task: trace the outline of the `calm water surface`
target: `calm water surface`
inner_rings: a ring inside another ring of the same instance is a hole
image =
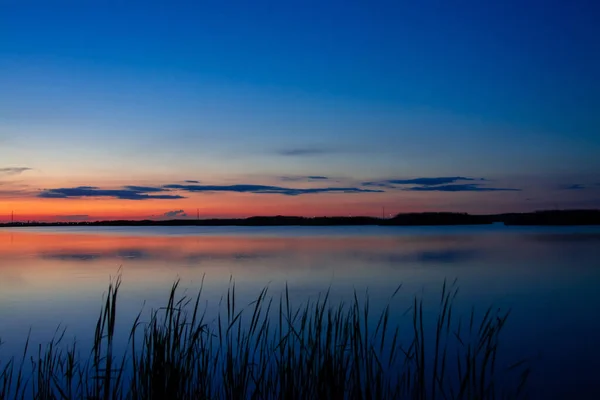
[[[0,337],[5,344],[0,349],[0,355],[17,354],[31,328],[33,343],[48,341],[60,323],[81,341],[91,338],[102,298],[110,279],[122,267],[123,283],[119,306],[119,320],[126,327],[140,310],[163,305],[174,279],[181,278],[182,288],[194,294],[204,276],[205,282],[203,296],[210,311],[216,311],[219,299],[226,292],[231,276],[235,280],[238,302],[251,301],[267,284],[271,294],[278,295],[287,283],[294,302],[300,304],[330,287],[334,300],[349,299],[355,289],[361,293],[368,289],[373,308],[383,305],[399,284],[403,284],[400,300],[408,300],[416,294],[437,300],[444,279],[458,279],[460,290],[457,306],[466,314],[472,305],[483,311],[491,304],[512,311],[503,339],[506,354],[517,358],[525,356],[532,360],[533,374],[530,382],[535,398],[600,398],[600,227],[537,228],[493,226],[468,227],[149,227],[139,228],[121,227],[25,228],[0,230]]]

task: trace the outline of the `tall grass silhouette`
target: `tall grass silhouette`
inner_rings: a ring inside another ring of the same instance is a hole
[[[252,302],[241,307],[236,300],[235,282],[231,279],[228,291],[220,303],[217,318],[207,318],[207,308],[201,309],[202,284],[196,296],[180,295],[179,280],[172,285],[165,307],[152,311],[146,322],[141,311],[132,323],[126,352],[116,352],[115,343],[118,295],[122,280],[120,276],[110,283],[98,317],[91,351],[82,355],[77,343],[64,344],[64,330],[58,330],[52,340],[32,355],[30,340],[26,342],[22,356],[0,361],[0,399],[228,399],[487,399],[524,397],[529,369],[523,359],[511,365],[498,365],[499,337],[510,313],[489,308],[479,317],[473,308],[469,315],[459,316],[454,311],[454,301],[458,293],[456,283],[442,285],[436,317],[431,321],[425,316],[423,299],[416,297],[403,309],[409,323],[405,327],[391,310],[401,310],[397,295],[401,288],[396,289],[387,305],[376,314],[372,313],[368,295],[361,302],[356,291],[351,302],[332,303],[329,290],[313,300],[296,307],[290,300],[288,287],[278,296],[269,296],[267,287],[263,289]]]

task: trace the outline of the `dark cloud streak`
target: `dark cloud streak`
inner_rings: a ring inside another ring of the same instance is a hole
[[[182,190],[189,192],[232,192],[243,193],[266,194],[278,194],[290,196],[294,196],[306,194],[331,193],[369,193],[384,192],[381,190],[362,189],[350,187],[342,188],[335,187],[317,188],[290,188],[275,186],[245,184],[227,185],[186,185],[172,184],[163,186],[168,189]]]
[[[104,189],[93,186],[83,186],[68,188],[43,189],[36,197],[51,199],[86,198],[102,197],[126,200],[175,199],[185,198],[184,196],[168,193],[174,190],[197,193],[206,192],[229,192],[263,194],[277,194],[291,196],[326,193],[372,193],[383,192],[382,190],[366,189],[351,187],[298,188],[292,188],[276,186],[246,184],[224,185],[191,185],[171,184],[160,187],[127,185],[119,189]]]
[[[502,191],[519,191],[522,189],[486,187],[478,183],[455,183],[460,181],[475,182],[487,182],[486,178],[475,178],[456,176],[450,177],[425,177],[409,179],[391,179],[376,181],[363,182],[362,185],[368,187],[374,187],[407,191],[428,191],[451,192],[479,192]],[[409,185],[415,185],[417,186],[407,187]]]
[[[24,172],[32,170],[31,168],[25,167],[7,167],[3,168],[0,168],[0,175],[18,175]]]
[[[478,179],[473,178],[454,176],[456,177],[425,177],[410,179],[391,179],[379,181],[365,182],[363,184],[364,186],[368,186],[385,187],[392,188],[396,185],[413,185],[430,186],[450,184],[459,181],[474,181],[479,180],[483,181],[486,179],[482,178]]]
[[[283,176],[279,178],[281,181],[286,182],[290,182],[309,181],[323,181],[328,180],[331,178],[324,176],[318,176],[315,175],[311,176]]]
[[[166,189],[158,187],[137,186],[131,185],[127,185],[129,186],[124,186],[125,189],[130,190],[135,192],[146,193],[150,193],[163,192],[167,191]]]
[[[163,214],[163,216],[168,218],[181,217],[186,217],[187,215],[184,210],[172,210],[174,211],[169,211]]]
[[[430,191],[453,192],[479,192],[502,191],[521,191],[521,189],[511,188],[505,188],[483,187],[478,184],[449,184],[451,185],[428,186],[419,186],[408,188],[402,189],[408,191]]]
[[[587,186],[582,184],[568,184],[566,185],[562,185],[558,188],[560,189],[565,190],[582,190],[587,189]]]
[[[307,147],[301,147],[297,148],[282,149],[277,151],[276,154],[283,156],[314,156],[330,154],[337,152],[334,150],[329,148]]]
[[[165,194],[157,195],[150,195],[146,193],[162,192],[166,190],[159,188],[148,188],[132,186],[125,187],[121,189],[102,189],[90,186],[79,186],[81,187],[68,188],[46,189],[37,195],[41,198],[60,199],[90,197],[103,197],[127,200],[174,199],[181,199],[185,197],[178,195],[169,195]],[[139,189],[151,189],[149,190],[137,190]]]

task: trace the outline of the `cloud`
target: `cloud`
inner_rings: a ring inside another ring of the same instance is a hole
[[[200,181],[194,180],[184,180],[185,183],[192,183],[196,184],[200,183]]]
[[[486,178],[475,178],[456,176],[450,177],[424,177],[409,179],[391,179],[376,181],[363,182],[362,186],[402,190],[407,191],[431,191],[454,192],[463,192],[508,191],[519,191],[522,189],[506,188],[482,187],[480,183],[455,183],[464,181],[475,182],[487,182]],[[405,187],[408,185],[417,185],[410,187]]]
[[[317,188],[291,188],[275,186],[259,185],[246,184],[226,185],[187,185],[171,184],[163,187],[169,189],[181,190],[191,192],[231,192],[244,193],[267,194],[278,194],[292,196],[307,194],[330,193],[365,193],[384,192],[381,190],[363,189],[350,187],[342,188],[335,187]]]
[[[311,175],[313,176],[283,176],[279,178],[282,181],[287,182],[308,181],[320,181],[329,180],[330,178],[323,176]]]
[[[120,189],[102,189],[90,186],[79,186],[81,187],[68,188],[46,189],[39,193],[37,197],[44,198],[59,198],[63,199],[70,198],[95,197],[104,197],[128,200],[170,199],[180,199],[184,196],[167,194],[151,195],[147,193],[164,192],[166,189],[159,188],[132,186],[127,186]]]
[[[146,193],[151,193],[162,192],[167,191],[163,188],[157,187],[137,186],[131,185],[127,185],[129,186],[124,186],[125,189],[137,192]]]
[[[10,199],[27,198],[37,195],[38,191],[29,187],[28,185],[16,183],[8,181],[0,181],[0,199]]]
[[[328,148],[310,147],[299,147],[297,148],[291,148],[278,150],[276,153],[283,156],[315,156],[329,154],[337,152],[332,149]]]
[[[587,186],[582,184],[565,184],[567,185],[563,185],[559,186],[559,189],[566,190],[582,190],[587,188]]]
[[[0,190],[0,199],[16,199],[25,197],[29,197],[31,195],[28,191],[20,190]]]
[[[0,175],[18,175],[24,172],[32,170],[31,168],[25,167],[7,167],[3,168],[0,168]]]
[[[183,217],[187,216],[187,215],[184,210],[172,210],[174,211],[169,211],[163,214],[163,216],[170,218],[177,217]]]
[[[478,180],[485,181],[484,177],[479,179],[455,176],[456,177],[425,177],[410,179],[391,179],[379,181],[365,182],[362,184],[365,186],[369,186],[393,188],[397,185],[414,185],[429,186],[450,184],[459,181],[474,181]]]
[[[448,184],[450,185],[428,186],[419,186],[408,188],[402,189],[408,191],[432,191],[455,192],[476,192],[499,191],[521,191],[521,189],[509,188],[504,188],[482,187],[478,184]]]
[[[392,189],[398,189],[398,187],[397,186],[392,184],[385,181],[372,181],[370,182],[364,182],[363,181],[362,186],[371,187],[383,188]]]
[[[126,200],[174,199],[184,199],[184,196],[169,193],[173,190],[177,190],[189,192],[230,192],[264,194],[278,194],[290,196],[295,196],[305,194],[332,193],[368,193],[383,192],[383,190],[369,189],[364,189],[352,187],[299,188],[292,188],[276,186],[246,184],[224,185],[191,185],[171,184],[160,187],[128,185],[117,189],[104,189],[93,186],[83,186],[67,188],[59,188],[45,189],[38,193],[36,197],[51,199],[86,198],[102,197]]]

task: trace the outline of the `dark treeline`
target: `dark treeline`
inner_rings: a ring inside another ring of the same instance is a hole
[[[0,224],[0,226],[142,226],[355,226],[368,225],[401,226],[450,225],[476,225],[498,223],[503,223],[507,225],[600,225],[600,210],[555,210],[553,211],[539,211],[531,213],[519,213],[484,215],[475,215],[464,213],[436,212],[399,214],[394,217],[387,219],[360,216],[354,217],[313,217],[281,216],[258,216],[240,219],[185,219],[163,220],[143,220],[139,221],[129,220],[66,222],[20,222]]]
[[[507,225],[553,225],[557,226],[576,225],[600,225],[600,210],[550,210],[548,211],[541,211],[533,213],[517,214],[507,214],[500,216],[502,221]]]

